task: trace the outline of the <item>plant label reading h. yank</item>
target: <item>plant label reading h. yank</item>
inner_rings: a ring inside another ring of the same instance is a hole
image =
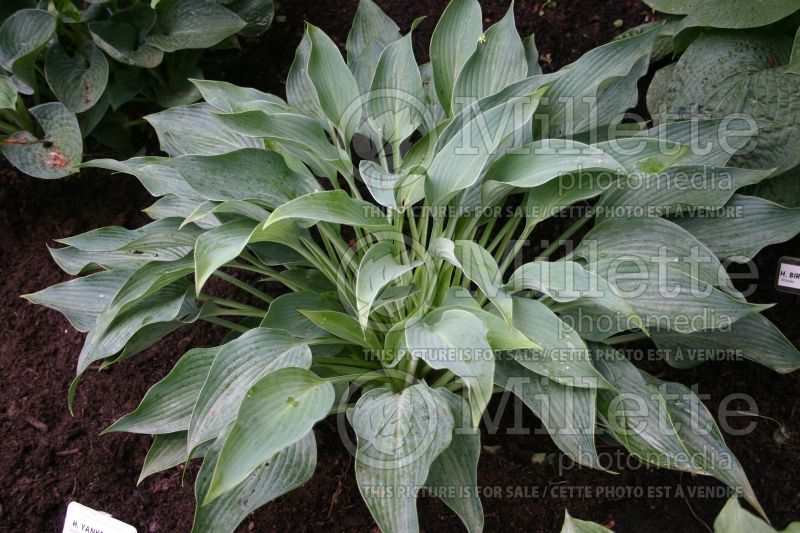
[[[136,533],[136,528],[130,525],[120,521],[105,513],[90,508],[75,502],[71,502],[68,506],[62,533]]]
[[[782,257],[779,262],[779,266],[775,286],[776,290],[787,293],[796,294],[800,294],[800,259],[789,257]]]

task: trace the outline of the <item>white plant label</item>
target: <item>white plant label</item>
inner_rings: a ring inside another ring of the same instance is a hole
[[[136,528],[111,517],[111,515],[91,509],[76,502],[71,502],[68,506],[62,533],[136,533]]]
[[[776,281],[776,289],[783,292],[800,294],[800,259],[784,257],[780,261],[778,271],[778,275]]]

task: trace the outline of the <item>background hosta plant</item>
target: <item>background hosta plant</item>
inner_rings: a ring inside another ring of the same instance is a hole
[[[187,78],[202,76],[197,64],[203,49],[218,45],[234,45],[238,35],[253,37],[267,29],[273,18],[273,0],[95,0],[88,2],[73,0],[15,0],[0,13],[0,150],[15,167],[32,176],[42,178],[59,178],[76,172],[82,158],[84,137],[91,135],[104,144],[123,152],[130,144],[129,120],[120,108],[133,100],[148,101],[164,108],[191,103],[201,96]]]
[[[800,354],[760,312],[768,306],[750,304],[732,284],[719,258],[755,253],[767,243],[788,239],[800,226],[798,213],[773,204],[717,227],[709,216],[731,202],[763,202],[735,191],[768,178],[771,172],[727,167],[733,150],[747,143],[740,126],[712,120],[668,123],[654,129],[616,128],[637,99],[636,82],[645,73],[657,29],[600,47],[556,74],[541,74],[533,42],[517,35],[512,12],[487,29],[476,0],[455,0],[446,8],[432,35],[429,64],[417,65],[410,41],[373,1],[362,0],[343,56],[321,29],[308,25],[287,80],[287,99],[221,82],[194,81],[206,103],[179,107],[148,117],[167,156],[92,161],[89,165],[134,175],[159,200],[146,211],[154,221],[138,229],[108,227],[60,240],[51,255],[66,272],[80,277],[26,297],[60,311],[86,336],[69,399],[90,366],[106,367],[132,357],[183,325],[205,321],[230,330],[220,346],[193,348],[147,393],[139,406],[107,429],[156,435],[142,471],[143,477],[194,458],[204,458],[196,483],[195,531],[232,530],[250,511],[308,481],[317,462],[313,425],[334,412],[346,418],[355,434],[355,473],[364,501],[383,531],[417,531],[416,495],[423,487],[440,496],[471,532],[483,529],[483,510],[476,490],[480,437],[477,428],[492,393],[515,393],[540,418],[564,454],[581,464],[597,468],[596,432],[651,464],[719,478],[761,510],[741,466],[728,448],[712,416],[689,388],[657,379],[622,357],[613,346],[634,339],[652,339],[675,366],[690,366],[728,348],[783,373],[799,368]],[[540,224],[565,208],[591,199],[597,203],[532,261],[522,261],[526,241]],[[353,141],[373,143],[376,160],[354,158]],[[578,246],[562,252],[562,245],[592,226]],[[711,144],[700,154],[690,148],[697,140]]]
[[[750,117],[758,128],[753,145],[733,158],[734,165],[747,168],[774,169],[782,176],[751,188],[757,195],[793,207],[800,207],[800,137],[797,132],[800,124],[800,59],[796,34],[800,25],[800,0],[768,0],[760,2],[757,9],[752,9],[749,2],[717,0],[676,1],[672,0],[644,0],[655,10],[661,12],[666,20],[662,25],[653,56],[655,60],[671,61],[656,72],[647,94],[647,108],[656,121],[673,120],[695,116],[719,119],[739,113]],[[630,33],[651,29],[651,24],[634,29]]]

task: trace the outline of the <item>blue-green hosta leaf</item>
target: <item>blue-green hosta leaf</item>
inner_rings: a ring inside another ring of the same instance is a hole
[[[425,96],[420,73],[412,48],[411,31],[406,36],[387,45],[380,57],[376,67],[365,106],[369,123],[382,139],[391,144],[398,144],[416,131],[424,122],[431,123],[432,119],[428,114],[424,101]]]
[[[674,74],[677,63],[672,63],[657,71],[654,75],[646,94],[646,107],[656,118],[653,120],[658,120],[660,113],[663,111],[667,97],[667,91],[671,79]]]
[[[193,303],[189,297],[186,284],[178,283],[163,288],[144,299],[128,310],[115,317],[106,327],[93,329],[87,336],[78,359],[77,374],[81,374],[94,362],[114,355],[121,351],[135,334],[147,326],[151,326],[155,324],[182,320],[189,316],[196,317],[197,309],[193,306],[186,303]]]
[[[795,168],[780,175],[761,182],[755,186],[744,190],[745,194],[753,195],[770,201],[786,207],[796,208],[800,208],[800,166]]]
[[[197,502],[192,533],[215,533],[223,531],[232,531],[255,509],[302,485],[312,477],[317,461],[317,450],[313,431],[309,431],[304,437],[275,454],[270,460],[257,468],[242,482],[210,503],[203,505],[211,485],[212,478],[223,442],[219,440],[208,450],[195,484],[195,497]]]
[[[360,346],[370,349],[380,349],[382,346],[373,331],[363,329],[358,321],[350,315],[342,312],[330,310],[319,310],[315,311],[307,310],[299,310],[300,314],[315,324],[315,325],[339,338],[354,344]]]
[[[375,205],[365,201],[355,199],[343,190],[316,192],[302,196],[276,208],[270,216],[259,229],[259,233],[269,233],[271,227],[282,221],[293,220],[298,220],[308,227],[323,222],[369,228],[380,228],[386,225],[386,217]]]
[[[561,530],[561,533],[613,533],[611,530],[604,527],[599,524],[573,518],[566,509],[564,523]]]
[[[241,254],[259,223],[252,220],[238,219],[226,223],[203,234],[198,238],[194,256],[195,262],[195,281],[196,291],[198,296],[206,282],[216,270],[233,260]]]
[[[433,462],[450,445],[455,424],[448,404],[440,395],[422,383],[407,388],[398,394],[384,388],[370,390],[362,396],[348,416],[358,440],[355,463],[355,472],[360,491],[374,519],[383,531],[417,533],[419,529],[416,501],[417,493],[424,485]]]
[[[683,28],[700,27],[706,27],[732,29],[756,28],[768,25],[787,17],[800,9],[800,3],[796,0],[761,0],[758,5],[758,9],[752,10],[752,4],[746,0],[705,0],[692,3],[686,17],[681,24]]]
[[[678,160],[681,166],[704,165],[715,167],[721,167],[726,166],[735,153],[745,147],[758,132],[755,126],[742,117],[729,117],[725,119],[711,119],[699,118],[669,122],[661,122],[649,129],[635,134],[634,138],[640,137],[658,139],[665,142],[673,142],[688,146],[689,152]]]
[[[235,0],[225,4],[228,9],[232,11],[243,20],[248,25],[237,33],[237,34],[247,38],[253,38],[257,37],[266,31],[270,26],[274,18],[274,0]]]
[[[799,76],[786,67],[774,68],[788,63],[792,42],[779,32],[718,32],[708,31],[693,42],[680,58],[667,82],[661,108],[650,112],[689,116],[701,114],[706,117],[723,119],[730,116],[744,116],[759,126],[755,144],[737,153],[733,160],[735,166],[751,168],[777,168],[781,173],[800,164],[800,156],[792,148],[798,141],[797,125],[800,120],[797,110]]]
[[[150,69],[158,66],[163,60],[163,51],[148,45],[137,46],[135,41],[131,42],[129,37],[136,38],[136,33],[134,29],[122,23],[111,21],[99,21],[90,23],[88,27],[92,35],[93,41],[96,45],[112,58],[121,63],[132,66]],[[129,49],[130,45],[135,47]]]
[[[130,252],[135,254],[150,253],[157,253],[161,250],[173,248],[174,249],[180,248],[192,250],[190,249],[195,246],[197,237],[203,231],[200,227],[193,224],[182,224],[178,231],[160,231],[149,233],[135,239],[131,242],[123,246],[119,251]]]
[[[448,404],[454,421],[454,429],[450,444],[431,464],[425,486],[427,490],[437,496],[457,514],[470,533],[476,533],[483,530],[484,516],[477,486],[477,466],[481,450],[480,431],[471,425],[469,405],[463,398],[443,388],[433,390]]]
[[[359,172],[363,182],[367,187],[374,200],[381,205],[402,212],[409,206],[415,204],[424,197],[424,174],[408,173],[400,168],[398,173],[388,172],[375,162],[367,160],[362,160],[359,166]]]
[[[517,350],[537,348],[541,348],[541,345],[525,336],[522,332],[515,328],[497,313],[486,311],[480,308],[469,292],[462,288],[452,287],[444,298],[443,306],[438,308],[434,312],[439,314],[449,309],[456,309],[467,311],[483,322],[486,330],[486,339],[494,351],[505,350]]]
[[[295,52],[295,56],[287,77],[286,90],[287,100],[291,107],[327,126],[328,120],[322,108],[317,90],[308,74],[309,60],[312,46],[310,34],[306,31]]]
[[[395,242],[383,241],[369,248],[361,259],[356,275],[356,285],[355,290],[358,318],[362,328],[367,329],[369,325],[369,315],[375,301],[380,292],[388,285],[405,275],[421,264],[421,260],[407,264],[403,264],[396,255],[397,251]]]
[[[56,29],[56,17],[45,10],[35,9],[21,9],[5,20],[0,27],[0,66],[8,72],[12,72],[23,82],[31,87],[35,87],[35,73],[33,69],[33,63],[39,53],[50,40]]]
[[[242,135],[261,138],[278,144],[305,163],[318,175],[322,175],[334,179],[337,172],[348,173],[352,170],[352,164],[347,153],[331,144],[324,130],[318,121],[301,114],[256,110],[218,115],[219,120],[232,131]]]
[[[444,111],[439,102],[434,85],[433,74],[433,65],[429,62],[419,66],[425,97],[425,102],[430,114],[433,118],[435,124],[439,125],[446,121],[446,116]],[[436,128],[430,128],[424,123],[420,128],[420,134],[426,135]]]
[[[203,447],[198,447],[190,457],[186,449],[186,431],[179,431],[179,432],[156,435],[146,455],[137,484],[141,484],[143,480],[153,474],[173,467],[186,462],[188,455],[190,459],[203,456],[207,450]]]
[[[196,233],[192,231],[175,232],[161,231],[156,224],[151,224],[137,230],[127,230],[115,227],[104,228],[59,241],[76,245],[50,250],[52,256],[62,269],[71,274],[75,275],[94,265],[109,269],[136,269],[150,263],[171,263],[184,257],[192,251],[195,243]],[[158,223],[171,220],[162,218]]]
[[[198,62],[202,54],[202,50],[182,50],[166,56],[164,68],[165,73],[162,80],[159,80],[155,88],[155,101],[161,108],[168,108],[192,104],[196,102],[202,97],[196,86],[189,81],[194,78],[202,77],[202,72],[198,66]]]
[[[119,161],[112,159],[96,159],[83,164],[82,167],[99,168],[132,175],[138,179],[152,196],[163,196],[168,195],[181,200],[174,200],[170,205],[180,205],[181,214],[187,203],[191,202],[194,209],[204,201],[200,194],[192,188],[180,174],[174,169],[164,165],[166,158],[151,156],[131,158],[126,161]],[[190,210],[186,215],[191,214]]]
[[[379,58],[384,48],[390,43],[397,40],[401,37],[398,25],[382,11],[380,7],[371,0],[360,0],[346,44],[347,58],[347,63],[357,82],[360,92],[364,93],[369,90]]]
[[[720,512],[714,522],[714,533],[779,533],[766,522],[742,508],[735,494],[728,501]],[[797,533],[800,529],[800,522],[792,522],[782,533]]]
[[[145,39],[155,23],[157,16],[154,9],[142,3],[138,3],[115,14],[108,20],[102,20],[89,22],[88,27],[94,43],[113,59],[126,65],[144,68],[154,68],[160,64],[165,56],[163,51],[145,43]]]
[[[152,31],[146,38],[146,43],[165,52],[172,52],[184,49],[208,49],[246,27],[246,22],[231,11],[218,3],[208,0],[161,0],[156,7],[157,21]]]
[[[595,362],[599,371],[616,387],[616,391],[599,390],[598,395],[598,411],[602,421],[615,438],[640,460],[660,467],[713,476],[735,489],[740,490],[747,501],[761,512],[760,506],[740,464],[726,444],[711,414],[692,390],[681,384],[661,381],[637,368],[615,350],[601,346],[595,353]]]
[[[215,216],[215,214],[223,215],[223,219],[228,219],[224,215],[229,214],[241,215],[243,217],[258,221],[262,221],[269,216],[269,211],[252,202],[240,200],[217,201],[193,199],[175,199],[171,194],[167,196],[146,210],[148,214],[174,208],[174,214],[184,217],[180,227],[182,228],[190,224],[195,224],[205,229],[214,228],[221,224],[220,217]],[[164,205],[159,205],[162,200]]]
[[[205,101],[223,113],[243,113],[247,111],[272,111],[281,112],[289,110],[288,104],[277,96],[246,87],[241,87],[224,81],[202,80],[191,80]]]
[[[333,385],[304,368],[285,368],[273,372],[259,379],[247,392],[241,403],[233,426],[227,436],[218,457],[203,503],[208,504],[244,481],[277,453],[298,441],[310,432],[314,424],[328,415],[335,398]]]
[[[482,33],[482,17],[480,5],[476,0],[454,0],[447,6],[433,32],[430,45],[430,55],[435,89],[440,103],[447,116],[452,116],[451,106],[454,88],[457,79],[464,65],[476,49]]]
[[[782,334],[778,328],[761,314],[754,314],[737,320],[728,331],[702,331],[684,335],[666,332],[653,332],[653,340],[668,363],[676,368],[687,368],[695,366],[707,360],[713,360],[717,357],[740,356],[764,365],[780,373],[790,373],[800,368],[800,351]]]
[[[563,385],[544,376],[532,372],[506,353],[496,356],[495,381],[497,385],[519,397],[543,423],[554,442],[565,454],[577,463],[594,468],[601,468],[594,442],[596,402],[597,393],[595,388],[575,387]]]
[[[627,174],[627,168],[601,148],[567,140],[555,139],[548,139],[529,143],[500,158],[492,164],[486,172],[485,180],[498,182],[521,188],[531,188],[545,183],[558,176],[581,170],[605,170],[615,173]]]
[[[685,15],[691,12],[694,7],[698,2],[698,0],[643,0],[645,4],[646,4],[654,10],[662,13],[676,15]]]
[[[213,201],[206,201],[198,205],[186,216],[181,224],[181,228],[193,223],[199,223],[204,220],[211,224],[205,224],[205,228],[218,226],[220,222],[218,217],[213,214],[236,214],[257,221],[262,221],[269,217],[269,212],[265,209],[251,202],[240,200],[230,200],[221,202]]]
[[[111,251],[120,250],[127,247],[139,239],[150,234],[162,232],[170,232],[178,230],[180,222],[177,218],[166,218],[148,224],[139,228],[129,229],[119,226],[107,226],[69,237],[56,239],[57,242],[86,251],[92,252]]]
[[[166,218],[180,218],[185,219],[197,210],[206,201],[196,198],[184,198],[171,194],[166,194],[150,206],[142,210],[146,214],[153,220],[162,220]],[[204,219],[194,221],[195,225],[203,229],[207,229],[219,225],[220,221],[212,215]],[[179,176],[178,179],[183,180]]]
[[[604,270],[596,270],[597,275],[607,281],[614,292],[630,304],[648,329],[661,329],[681,333],[725,328],[738,320],[771,307],[771,305],[750,304],[720,290],[680,268],[674,268],[668,263],[633,261],[629,259],[602,266]],[[589,264],[590,270],[597,267]]]
[[[306,317],[306,312],[333,311],[342,311],[341,305],[335,294],[309,291],[301,291],[288,293],[277,297],[270,305],[267,313],[261,323],[261,327],[286,330],[296,337],[311,339],[327,336],[327,331],[315,325],[314,321],[310,320]]]
[[[526,58],[527,68],[527,77],[528,77],[544,74],[539,63],[539,54],[538,49],[535,43],[535,37],[533,34],[523,40],[523,44]]]
[[[573,254],[586,260],[596,272],[604,272],[627,261],[650,262],[661,262],[695,277],[707,285],[718,287],[734,296],[741,297],[734,287],[725,269],[713,251],[680,226],[664,219],[651,217],[637,220],[634,232],[629,220],[623,219],[608,219],[595,226],[583,239]]]
[[[449,141],[438,150],[431,163],[425,184],[426,196],[431,205],[442,205],[460,191],[469,187],[478,182],[482,171],[490,158],[497,156],[502,145],[516,131],[525,126],[534,114],[544,90],[540,89],[527,96],[511,98],[491,108],[468,109],[466,113],[477,112],[465,119],[458,130]]]
[[[61,248],[49,248],[48,250],[56,263],[63,271],[71,275],[77,275],[90,269],[98,267],[108,269],[126,269],[137,268],[153,261],[173,261],[182,257],[192,250],[181,247],[173,249],[168,248],[160,251],[150,251],[143,253],[135,253],[135,251],[128,251],[118,250],[106,252],[88,252],[72,247],[63,247]]]
[[[396,194],[396,189],[402,181],[404,176],[398,173],[387,172],[383,167],[372,161],[366,160],[362,160],[359,165],[359,173],[362,180],[367,187],[374,200],[379,204],[390,209],[399,210]]]
[[[528,189],[541,186],[556,178],[576,172],[589,172],[596,171],[609,176],[626,175],[629,169],[600,148],[568,140],[548,139],[526,144],[497,159],[486,171],[482,193],[483,201],[486,205],[494,205],[514,188]],[[539,196],[535,190],[532,195],[534,200]],[[612,180],[601,180],[604,184]]]
[[[189,428],[188,449],[192,450],[200,444],[217,437],[235,418],[240,404],[249,389],[261,378],[281,368],[290,367],[308,368],[311,363],[311,353],[309,347],[300,339],[296,338],[285,331],[262,328],[255,328],[223,346],[212,364],[193,411]]]
[[[800,232],[800,208],[788,208],[757,197],[740,195],[736,194],[726,205],[719,215],[712,213],[706,216],[674,218],[675,222],[708,246],[710,250],[719,257],[742,263],[748,262],[766,246],[790,240]]]
[[[217,155],[189,155],[163,159],[162,164],[178,172],[193,190],[205,199],[213,201],[255,200],[270,208],[281,206],[292,200],[317,190],[318,186],[310,179],[290,169],[281,155],[270,150],[247,148]]]
[[[419,293],[421,289],[412,283],[411,285],[393,286],[387,287],[380,292],[374,303],[374,308],[378,309],[393,302],[400,302],[411,296]]]
[[[494,355],[486,337],[487,332],[484,323],[470,312],[458,309],[444,309],[443,312],[433,312],[421,320],[417,320],[408,325],[405,330],[406,347],[412,356],[425,361],[431,368],[448,370],[463,380],[468,390],[472,424],[477,427],[492,393],[494,369]]]
[[[118,420],[103,432],[105,433],[119,431],[150,434],[170,434],[176,432],[184,432],[188,429],[193,409],[213,361],[219,352],[221,347],[195,348],[184,354],[167,376],[150,388],[136,409]],[[186,433],[183,433],[183,450],[186,446]],[[183,454],[182,460],[186,460],[186,453]]]
[[[576,301],[600,306],[615,312],[632,321],[640,327],[646,330],[646,325],[634,306],[620,296],[614,286],[609,284],[603,277],[573,261],[536,261],[522,265],[514,272],[506,285],[506,289],[510,292],[525,290],[533,290],[544,294],[561,303]]]
[[[45,135],[40,139],[26,131],[20,131],[11,135],[0,143],[0,150],[13,165],[21,171],[34,177],[49,179],[60,178],[76,172],[82,157],[83,147],[81,131],[76,116],[59,102],[50,102],[29,109],[30,114],[39,124]]]
[[[441,236],[431,242],[430,249],[433,256],[441,258],[462,270],[465,276],[479,287],[482,292],[486,295],[507,321],[511,323],[513,311],[511,295],[505,290],[499,267],[490,253],[480,245],[470,240],[458,240],[454,242]]]
[[[549,117],[549,125],[541,137],[548,138],[566,137],[608,124],[616,124],[621,120],[625,111],[635,105],[638,97],[636,83],[647,71],[648,61],[658,30],[654,30],[604,45],[588,52],[575,62],[565,67],[561,76],[555,80],[547,93],[548,103],[542,109]]]
[[[641,320],[637,322],[637,317],[629,317],[618,311],[613,311],[592,301],[582,300],[577,300],[566,304],[559,304],[557,308],[559,317],[578,333],[583,339],[590,341],[601,342],[617,334],[631,330],[640,329]]]
[[[125,359],[129,358],[149,348],[166,336],[183,326],[194,322],[199,318],[201,311],[193,300],[187,298],[184,302],[179,314],[175,319],[146,325],[136,332],[125,345],[124,349],[116,356],[103,360],[100,364],[99,370],[102,370]],[[71,398],[70,400],[70,410],[71,408]]]
[[[514,298],[514,327],[536,343],[540,348],[512,351],[513,359],[526,368],[553,381],[572,387],[587,388],[608,387],[607,383],[592,365],[589,350],[580,336],[545,305],[537,300],[525,298]]]
[[[457,135],[465,136],[470,131],[464,127],[473,119],[487,113],[496,107],[505,105],[515,98],[542,96],[552,82],[562,76],[561,71],[552,74],[532,76],[511,84],[495,94],[480,99],[465,107],[451,119],[439,124],[436,130],[436,135],[432,135],[437,151]],[[532,125],[526,122],[529,118],[525,104],[517,102],[515,107],[509,108],[505,113],[517,113],[516,119],[518,131],[513,143],[507,142],[501,146],[506,150],[516,147],[531,140],[528,129]],[[493,139],[494,132],[489,130],[481,133],[490,143]],[[409,159],[417,147],[413,147],[405,157]],[[418,153],[414,165],[421,163]],[[479,123],[479,127],[488,130],[487,125]],[[538,105],[539,100],[531,100],[530,103]],[[429,147],[422,145],[425,151],[430,151]],[[466,148],[473,146],[465,143]]]
[[[564,209],[580,201],[596,197],[615,186],[617,179],[607,179],[607,173],[602,172],[579,172],[575,174],[570,174],[553,179],[541,185],[531,188],[526,196],[525,205],[527,220],[528,224],[536,224],[543,220],[557,215]]]
[[[11,79],[8,76],[0,75],[0,110],[5,109],[14,110],[16,107],[18,96],[17,90]]]
[[[671,17],[664,17],[665,20],[654,20],[628,29],[615,37],[614,40],[623,39],[655,28],[659,28],[658,34],[654,42],[652,52],[650,58],[651,64],[667,59],[672,59],[676,52],[676,47],[681,48],[672,42],[677,32],[682,31],[682,25],[683,17],[673,16]]]
[[[75,329],[81,332],[88,332],[93,328],[100,314],[104,311],[120,288],[133,272],[126,270],[114,270],[100,272],[52,286],[35,293],[22,296],[34,304],[46,306],[63,314]]]
[[[407,173],[422,173],[426,172],[436,154],[438,148],[445,144],[444,134],[450,127],[455,128],[454,123],[455,119],[448,119],[441,122],[434,128],[428,132],[412,145],[408,151],[403,155],[401,166],[397,171]],[[424,194],[417,199],[422,199]]]
[[[171,157],[177,157],[183,155],[218,155],[245,148],[264,148],[262,140],[238,134],[222,124],[216,113],[216,109],[210,105],[201,103],[170,109],[144,117],[157,132],[161,149]]]
[[[88,110],[98,102],[106,88],[109,72],[109,67],[105,55],[91,42],[86,42],[79,48],[79,52],[74,56],[69,55],[63,47],[57,43],[50,46],[46,57],[45,72],[47,81],[57,98],[69,109],[76,114]]]
[[[523,43],[516,29],[512,3],[505,17],[487,30],[478,40],[476,49],[465,63],[456,78],[452,96],[451,110],[455,114],[475,101],[496,93],[515,82],[522,80],[528,76],[528,64]]]
[[[335,43],[321,30],[315,26],[307,24],[306,30],[309,37],[310,47],[308,58],[307,74],[316,90],[320,105],[328,119],[341,133],[344,138],[345,145],[349,145],[355,131],[361,122],[362,112],[362,104],[359,90],[355,79],[345,63]]]
[[[200,92],[204,100],[219,111],[225,113],[238,113],[256,110],[271,111],[285,111],[289,109],[287,103],[277,96],[260,91],[256,89],[239,87],[228,82],[199,79],[192,79],[191,81]]]
[[[652,138],[639,135],[632,137],[608,140],[594,145],[596,149],[601,151],[621,165],[630,173],[650,173],[659,172],[678,163],[684,164],[691,154],[691,146],[659,138]]]
[[[711,210],[724,206],[737,190],[745,186],[758,183],[772,174],[772,170],[750,170],[738,168],[714,168],[702,166],[670,167],[656,174],[632,175],[622,179],[601,198],[597,205],[599,216],[631,217],[679,215],[684,212]]]
[[[269,266],[304,267],[311,267],[304,257],[290,247],[285,245],[267,242],[250,243],[250,249],[255,255],[264,265]],[[283,273],[288,276],[289,271]],[[321,292],[327,292],[323,290]]]

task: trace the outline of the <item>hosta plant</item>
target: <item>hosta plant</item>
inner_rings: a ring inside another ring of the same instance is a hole
[[[194,531],[231,531],[250,511],[311,479],[317,459],[313,425],[333,414],[353,429],[356,478],[366,504],[381,530],[417,531],[416,493],[423,488],[444,499],[471,532],[483,529],[483,512],[476,488],[481,419],[493,392],[513,392],[539,417],[565,455],[584,466],[599,467],[595,435],[620,444],[646,463],[719,478],[760,509],[741,465],[730,452],[712,416],[691,390],[641,371],[613,348],[627,341],[652,339],[673,366],[693,366],[726,349],[785,373],[800,367],[800,354],[760,312],[769,306],[751,304],[732,284],[719,259],[754,254],[768,243],[787,239],[800,227],[800,214],[735,192],[767,178],[771,172],[728,167],[731,151],[747,145],[744,127],[713,120],[678,122],[645,131],[620,122],[637,100],[636,82],[646,71],[656,30],[597,48],[557,73],[542,75],[533,41],[517,35],[512,12],[486,30],[477,0],[454,0],[441,15],[430,44],[431,62],[419,66],[412,51],[412,30],[404,35],[371,0],[362,0],[348,38],[346,60],[323,30],[308,24],[287,79],[286,99],[221,82],[194,81],[206,102],[148,116],[167,155],[92,161],[89,165],[134,175],[159,200],[146,211],[154,221],[140,228],[107,227],[61,240],[52,257],[75,279],[26,297],[60,311],[86,336],[69,399],[87,370],[126,361],[179,327],[204,321],[230,330],[220,346],[194,348],[181,357],[173,371],[149,390],[139,406],[107,429],[155,435],[141,477],[202,456],[197,482]],[[735,224],[720,224],[708,216],[730,203],[758,205]],[[535,258],[526,242],[544,222],[545,228],[564,227]],[[572,225],[561,210],[572,206],[583,207]],[[591,227],[577,247],[570,244]]]
[[[652,28],[654,24],[662,24],[652,58],[665,64],[655,74],[647,94],[647,108],[656,121],[684,119],[694,116],[718,118],[740,114],[747,115],[760,130],[754,138],[754,148],[736,156],[732,163],[745,168],[776,169],[777,178],[751,188],[758,196],[800,208],[800,134],[800,53],[796,36],[800,25],[800,0],[767,0],[760,2],[757,9],[751,9],[749,2],[722,0],[645,0],[666,22],[652,23],[629,31],[634,33]]]
[[[0,13],[0,151],[19,170],[37,178],[59,178],[76,172],[83,156],[83,138],[89,135],[121,152],[130,146],[130,121],[123,111],[125,104],[135,101],[167,108],[196,101],[201,96],[187,78],[203,76],[197,65],[203,49],[222,44],[233,45],[238,35],[253,37],[267,29],[273,18],[273,0],[15,0],[5,0]]]

